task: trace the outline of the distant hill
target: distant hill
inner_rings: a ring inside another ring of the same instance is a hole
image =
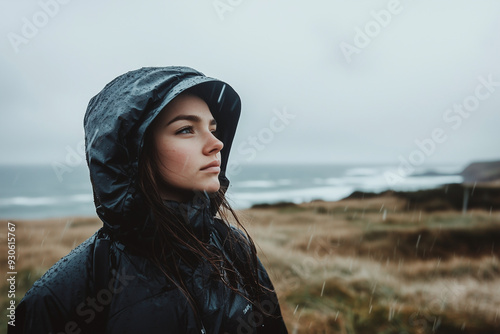
[[[375,197],[388,196],[394,196],[406,201],[408,210],[421,210],[430,212],[434,211],[453,210],[475,209],[492,210],[500,210],[500,187],[494,187],[487,185],[480,185],[448,184],[437,188],[424,190],[412,191],[393,191],[391,190],[380,193],[376,193],[356,191],[344,199],[367,199]]]
[[[463,183],[459,184],[446,184],[434,189],[430,189],[414,191],[394,191],[390,190],[380,193],[376,193],[356,191],[344,199],[363,199],[384,196],[394,196],[406,201],[408,209],[415,210],[431,211],[454,210],[480,209],[487,210],[500,210],[500,161],[493,161],[491,162],[478,162],[472,163],[465,168],[460,174],[463,178]]]
[[[379,197],[395,197],[404,200],[408,210],[439,211],[453,210],[458,211],[460,210],[465,211],[470,209],[491,210],[500,210],[500,161],[493,161],[489,162],[477,162],[469,164],[460,174],[463,178],[462,184],[445,184],[437,188],[414,191],[400,191],[388,190],[380,193],[355,191],[343,200],[356,199],[367,199]],[[439,175],[446,175],[435,172],[429,172],[418,176]],[[291,203],[280,203],[281,208]]]
[[[460,174],[463,178],[463,182],[466,183],[485,182],[500,181],[500,161],[493,161],[491,162],[480,162],[472,163],[465,168]]]

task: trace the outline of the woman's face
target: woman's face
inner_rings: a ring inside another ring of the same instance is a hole
[[[213,135],[217,127],[216,123],[206,103],[199,97],[181,94],[170,102],[162,112],[158,115],[153,124],[153,137],[159,158],[157,162],[158,168],[166,186],[162,191],[162,198],[183,202],[189,200],[192,196],[194,191],[206,191],[210,193],[217,192],[220,187],[218,176],[220,172],[220,152],[224,144]]]

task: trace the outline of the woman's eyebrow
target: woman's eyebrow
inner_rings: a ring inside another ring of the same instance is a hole
[[[201,119],[199,116],[193,115],[179,115],[175,117],[167,123],[167,126],[177,121],[184,120],[186,120],[199,123],[200,121],[201,123]],[[215,119],[211,119],[210,121],[210,125],[216,125],[217,123]]]
[[[195,122],[200,122],[201,120],[198,116],[194,115],[178,115],[168,122],[167,125],[169,125],[177,121],[183,120],[187,120]]]

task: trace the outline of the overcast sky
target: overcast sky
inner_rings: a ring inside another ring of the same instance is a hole
[[[472,161],[500,159],[500,0],[466,1],[462,0],[418,1],[403,0],[335,1],[250,0],[144,1],[11,1],[1,0],[0,60],[0,163],[48,163],[65,160],[69,150],[77,153],[83,137],[83,117],[89,100],[117,75],[145,66],[187,65],[231,84],[242,97],[243,109],[231,159],[240,163],[295,162],[356,163],[398,163],[402,158],[417,164],[449,163],[464,164]]]

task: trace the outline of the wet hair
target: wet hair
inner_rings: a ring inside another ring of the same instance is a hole
[[[180,289],[197,315],[199,314],[197,304],[186,285],[179,266],[180,262],[192,268],[201,263],[208,264],[211,270],[210,279],[222,281],[227,287],[245,298],[264,314],[269,314],[261,308],[260,299],[270,291],[259,282],[259,264],[254,243],[225,197],[227,183],[221,181],[221,187],[217,192],[209,195],[211,214],[219,217],[222,222],[222,228],[226,237],[223,241],[224,249],[235,258],[228,259],[222,251],[199,239],[193,232],[189,225],[182,221],[182,217],[165,204],[160,191],[166,187],[159,168],[160,161],[153,136],[154,122],[148,128],[145,134],[144,143],[139,162],[139,187],[150,210],[155,230],[155,238],[151,248],[150,256],[153,263],[157,265],[169,281]],[[229,225],[229,216],[233,219],[239,229],[234,228]],[[243,294],[238,287],[242,287],[247,295]],[[197,95],[190,93],[185,93],[191,95]]]

